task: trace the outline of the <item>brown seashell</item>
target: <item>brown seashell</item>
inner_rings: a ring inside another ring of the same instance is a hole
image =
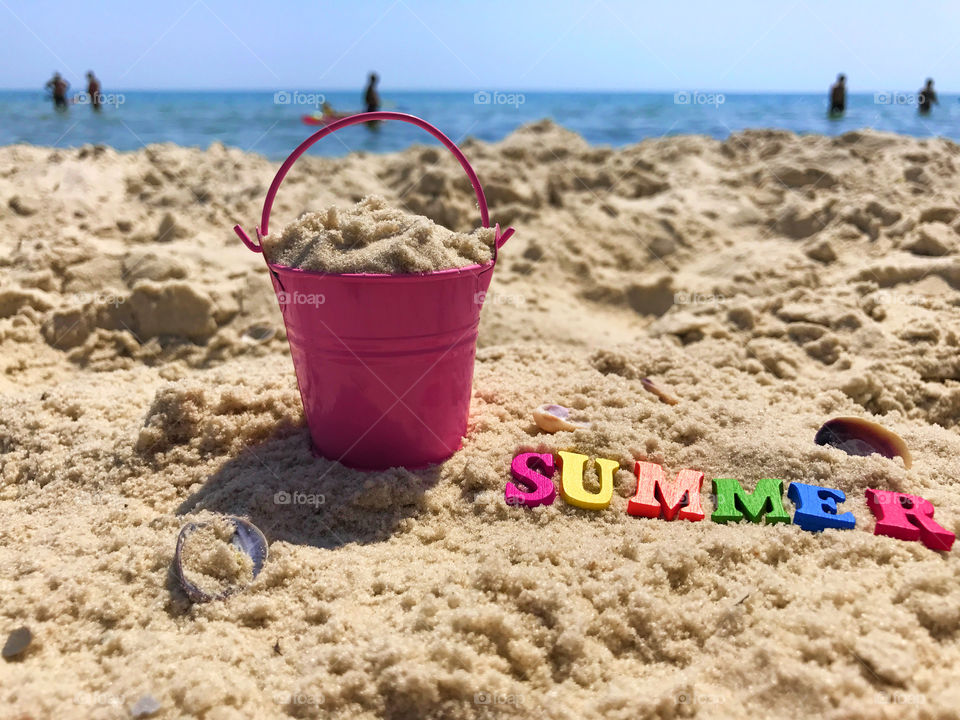
[[[546,404],[540,406],[533,411],[534,422],[543,430],[550,433],[561,431],[572,431],[589,428],[591,423],[572,420],[570,416],[571,412],[568,408],[553,404]]]
[[[912,465],[912,457],[906,444],[900,436],[875,422],[855,417],[838,417],[825,422],[818,431],[814,439],[817,445],[828,445],[841,450],[852,456],[866,456],[876,453],[888,458],[900,456],[904,463],[905,468],[909,469]]]
[[[647,391],[653,394],[663,402],[670,405],[675,405],[679,403],[679,399],[658,387],[648,378],[641,378],[641,384]]]

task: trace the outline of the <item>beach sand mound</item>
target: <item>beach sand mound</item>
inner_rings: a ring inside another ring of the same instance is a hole
[[[127,717],[132,707],[160,706],[154,718],[478,718],[509,715],[559,719],[713,717],[952,717],[959,704],[960,555],[875,535],[865,489],[899,490],[928,498],[947,529],[960,533],[955,467],[960,448],[960,215],[956,208],[960,150],[954,143],[862,131],[831,138],[762,130],[735,133],[722,142],[703,137],[662,138],[615,150],[591,145],[545,120],[492,145],[470,140],[462,144],[485,186],[493,220],[518,229],[503,249],[482,313],[469,431],[462,450],[439,467],[365,474],[312,455],[281,319],[263,260],[242,246],[229,228],[254,224],[276,164],[217,144],[204,151],[163,145],[128,154],[91,146],[70,151],[17,146],[0,149],[0,217],[4,224],[0,302],[0,641],[25,626],[31,643],[0,665],[0,702],[10,717]],[[797,527],[653,521],[626,515],[636,459],[738,479],[749,489],[765,477],[841,488],[858,527],[814,535]],[[277,228],[307,212],[380,194],[386,203],[463,233],[480,224],[472,189],[455,161],[437,147],[414,147],[400,154],[301,159],[282,188],[273,215]],[[192,606],[170,573],[178,530],[225,514],[247,517],[266,533],[271,557],[250,588],[223,601]],[[573,450],[618,461],[611,508],[592,513],[562,502],[530,510],[503,502],[512,456],[521,451]],[[838,414],[872,418],[904,437],[914,457],[913,468],[878,456],[854,457],[812,442],[819,425]],[[542,403],[563,403],[591,421],[591,429],[547,435],[537,430],[531,412]],[[643,388],[646,377],[680,399],[670,406]]]

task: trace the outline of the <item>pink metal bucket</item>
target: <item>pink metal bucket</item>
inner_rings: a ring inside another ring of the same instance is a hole
[[[445,460],[458,450],[467,426],[480,310],[496,263],[497,251],[514,232],[511,227],[502,232],[496,225],[494,258],[486,264],[419,274],[328,274],[267,263],[284,320],[307,423],[317,453],[355,468],[420,467]],[[239,225],[233,229],[250,250],[260,253],[276,191],[292,165],[311,145],[332,132],[351,125],[380,120],[397,120],[412,123],[432,134],[458,159],[475,189],[483,227],[490,227],[485,195],[474,170],[456,144],[427,122],[410,114],[371,111],[333,122],[302,142],[281,166],[267,193],[255,244]]]

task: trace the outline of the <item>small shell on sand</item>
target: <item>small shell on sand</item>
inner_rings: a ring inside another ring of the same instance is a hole
[[[189,523],[182,528],[178,537],[174,561],[175,573],[186,594],[194,602],[206,602],[225,598],[246,588],[259,574],[268,555],[268,544],[262,532],[251,523],[241,518],[230,516],[203,523]],[[195,539],[191,542],[190,537],[195,535]]]
[[[30,629],[25,626],[18,628],[10,633],[2,650],[2,657],[7,660],[19,657],[28,649],[31,644],[33,639],[33,635]]]
[[[150,717],[158,712],[162,706],[152,695],[144,695],[138,699],[131,709],[130,712],[132,718],[143,718]]]
[[[641,378],[641,383],[645,390],[653,394],[663,402],[670,405],[675,405],[679,403],[679,399],[673,395],[663,390],[653,383],[653,381],[648,378]]]
[[[591,423],[571,419],[571,412],[569,408],[554,404],[546,404],[540,406],[533,411],[534,422],[543,430],[550,433],[561,431],[572,431],[589,428]]]
[[[815,444],[832,446],[854,456],[866,456],[876,453],[888,458],[900,456],[904,463],[905,468],[909,469],[912,465],[912,457],[906,444],[901,437],[877,423],[857,417],[839,417],[830,420],[823,424],[815,436]]]
[[[258,324],[254,324],[247,328],[241,337],[243,342],[251,344],[258,344],[267,342],[274,337],[276,333],[276,329],[270,325]]]

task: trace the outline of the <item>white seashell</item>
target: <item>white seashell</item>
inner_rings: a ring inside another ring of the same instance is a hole
[[[230,543],[249,557],[253,564],[253,579],[259,575],[268,556],[268,543],[262,532],[250,522],[242,518],[234,516],[226,516],[226,520],[230,521],[234,527],[234,534]],[[218,595],[211,595],[189,580],[183,566],[183,550],[187,537],[196,530],[210,523],[195,523],[191,522],[183,526],[178,536],[174,557],[174,570],[176,577],[190,600],[196,603],[200,603],[223,599],[236,592],[243,590],[243,586],[232,587]]]
[[[571,412],[568,408],[554,404],[546,404],[540,406],[533,411],[533,417],[536,424],[545,432],[554,433],[560,431],[574,431],[580,429],[586,429],[590,427],[590,423],[570,419]]]

